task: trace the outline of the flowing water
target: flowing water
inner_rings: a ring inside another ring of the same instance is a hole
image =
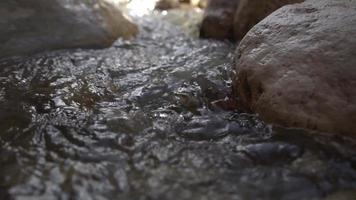
[[[163,15],[151,15],[137,19],[140,29],[140,35],[132,41],[119,40],[110,48],[99,50],[66,50],[43,53],[28,57],[18,57],[0,61],[0,199],[85,199],[123,199],[162,200],[185,199],[204,200],[229,199],[244,200],[269,199],[273,200],[282,199],[298,200],[305,199],[353,199],[356,195],[356,157],[354,144],[342,138],[312,137],[303,131],[282,129],[277,132],[254,116],[234,111],[231,101],[231,71],[235,46],[231,43],[197,39],[183,32],[182,28],[167,21]]]

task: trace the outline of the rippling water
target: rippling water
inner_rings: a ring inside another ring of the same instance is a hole
[[[234,47],[231,43],[196,39],[182,32],[180,27],[167,22],[163,16],[152,15],[139,19],[141,33],[134,41],[117,41],[111,48],[100,50],[67,50],[44,53],[29,57],[19,57],[0,61],[0,199],[153,199],[161,200],[186,199],[208,200],[223,199],[249,200],[262,199],[339,199],[343,197],[351,199],[356,196],[356,163],[355,144],[341,138],[315,137],[298,130],[280,130],[276,132],[252,115],[230,111],[234,106],[230,98],[230,76]]]

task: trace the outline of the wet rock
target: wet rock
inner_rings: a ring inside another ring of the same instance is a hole
[[[240,0],[210,0],[206,9],[200,31],[200,36],[203,38],[226,39],[233,39],[233,26],[234,16],[238,6]]]
[[[241,40],[245,35],[252,27],[274,11],[283,6],[288,4],[297,3],[305,0],[241,0],[235,15],[233,24],[234,32],[234,40]]]
[[[158,3],[163,2],[164,4],[168,4],[168,6],[174,4],[172,5],[176,5],[175,1],[176,2],[182,3],[186,4],[189,4],[194,6],[203,8],[207,6],[207,4],[208,0],[159,0]]]
[[[196,6],[202,8],[206,8],[209,0],[190,0],[190,3],[194,6]]]
[[[210,0],[196,0],[198,3],[194,5],[197,5],[202,8],[206,8],[209,1]]]
[[[241,42],[237,52],[235,88],[242,106],[257,113],[266,121],[286,126],[299,127],[328,132],[335,132],[356,137],[356,38],[351,36],[356,35],[356,2],[344,0],[340,1],[325,0],[325,1],[312,0],[299,4],[286,6],[273,13],[253,28],[244,38]]]
[[[1,44],[0,51],[0,57],[5,57],[15,55],[33,53],[48,50],[64,48],[74,48],[79,47],[84,48],[91,47],[105,47],[109,46],[119,37],[129,38],[136,34],[137,30],[136,26],[129,21],[124,17],[116,4],[106,0],[97,0],[83,1],[77,0],[69,1],[53,0],[55,1],[39,0],[6,0],[0,2],[0,40]]]
[[[160,10],[165,10],[177,8],[180,6],[180,1],[178,0],[159,0],[156,4],[155,9]]]
[[[222,39],[241,40],[244,35],[256,24],[271,13],[281,7],[288,4],[297,3],[305,0],[210,0],[207,5],[203,22],[201,28],[201,37],[206,38]]]

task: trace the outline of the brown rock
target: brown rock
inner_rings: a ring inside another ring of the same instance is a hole
[[[235,15],[233,24],[234,28],[234,39],[240,41],[245,35],[252,27],[263,19],[274,11],[283,6],[288,4],[297,3],[305,0],[241,0],[241,1]]]
[[[241,40],[244,35],[256,24],[271,13],[281,7],[285,5],[305,1],[303,0],[209,0],[205,13],[203,22],[201,28],[201,37],[206,38],[222,39]]]
[[[180,4],[180,1],[178,0],[160,0],[156,3],[155,8],[155,9],[160,10],[167,10],[177,8],[179,8]]]
[[[206,9],[200,31],[200,36],[203,38],[226,39],[233,39],[233,26],[234,16],[238,6],[239,0],[210,0]]]
[[[352,0],[312,0],[299,4],[285,6],[273,13],[249,31],[241,42],[237,52],[235,89],[238,95],[240,103],[249,109],[257,113],[266,121],[287,126],[298,127],[342,134],[356,137],[356,1]]]
[[[133,36],[137,33],[137,27],[125,18],[121,13],[116,4],[106,0],[88,0],[84,1],[78,0],[65,1],[61,0],[2,0],[0,3],[0,57],[33,53],[48,50],[66,48],[105,47],[109,46],[119,37],[129,38]]]
[[[201,8],[206,8],[208,3],[208,0],[191,0],[190,2],[193,6],[197,6]]]

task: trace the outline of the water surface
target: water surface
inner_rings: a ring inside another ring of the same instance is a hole
[[[185,33],[182,28],[167,21],[166,16],[152,15],[137,19],[141,34],[132,41],[119,40],[110,48],[99,50],[65,50],[43,53],[28,57],[18,57],[0,61],[0,199],[139,199],[146,200],[194,199],[198,200],[233,199],[240,200],[275,199],[341,199],[340,195],[351,199],[356,195],[353,191],[356,187],[356,162],[355,145],[345,139],[325,137],[313,137],[301,130],[283,130],[276,131],[253,115],[237,112],[231,102],[231,71],[235,46],[228,42],[200,40]]]

